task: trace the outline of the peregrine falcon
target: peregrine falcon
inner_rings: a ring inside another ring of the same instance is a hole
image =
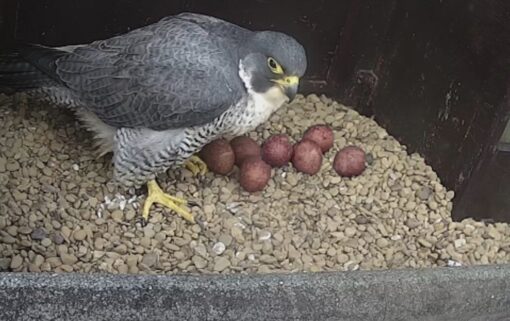
[[[184,165],[195,174],[204,173],[208,167],[195,155],[207,143],[219,137],[229,135],[241,135],[254,129],[285,103],[292,100],[296,95],[300,78],[305,72],[307,65],[305,49],[295,39],[283,33],[272,31],[252,31],[220,19],[200,14],[181,13],[118,36],[88,44],[53,48],[33,44],[21,46],[14,51],[0,56],[0,87],[40,94],[54,103],[74,110],[87,128],[96,134],[99,154],[113,152],[113,179],[126,186],[138,187],[146,183],[149,191],[142,210],[143,219],[147,220],[151,204],[158,203],[171,209],[190,222],[196,221],[187,208],[187,201],[164,193],[155,181],[158,174]]]

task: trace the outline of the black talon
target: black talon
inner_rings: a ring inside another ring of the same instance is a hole
[[[147,225],[148,221],[142,217],[138,219],[137,219],[136,223],[140,223],[141,226],[144,227]]]
[[[200,205],[196,202],[192,201],[188,201],[187,204],[190,206],[197,206],[197,207]]]
[[[203,221],[198,219],[199,218],[195,218],[195,220],[196,224],[200,226],[202,230],[205,230],[206,228],[206,226],[205,226]]]
[[[148,189],[146,185],[142,185],[141,187],[137,188],[135,188],[135,194],[136,196],[147,195],[148,193]]]

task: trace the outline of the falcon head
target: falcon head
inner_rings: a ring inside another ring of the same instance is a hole
[[[248,88],[259,94],[276,93],[285,97],[289,101],[293,100],[297,92],[300,79],[306,71],[307,63],[305,49],[295,39],[285,34],[271,31],[261,31],[253,33],[255,34],[247,40],[240,53],[241,55],[240,66],[243,80]]]

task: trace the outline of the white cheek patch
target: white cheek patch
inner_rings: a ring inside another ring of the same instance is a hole
[[[251,77],[245,69],[243,64],[241,60],[239,62],[239,75],[244,84],[246,88],[249,92],[252,91],[251,81]]]

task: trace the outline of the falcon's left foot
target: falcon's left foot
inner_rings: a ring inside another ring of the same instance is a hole
[[[206,164],[202,159],[195,155],[193,155],[184,164],[186,168],[192,172],[194,176],[198,175],[199,174],[203,175],[207,173],[208,172],[208,168]]]
[[[148,190],[148,194],[144,204],[143,211],[142,213],[144,222],[147,222],[149,215],[149,211],[152,204],[158,203],[169,208],[188,221],[195,224],[195,220],[192,214],[186,209],[181,206],[188,203],[186,200],[175,197],[163,192],[155,180],[152,180],[147,183]]]

